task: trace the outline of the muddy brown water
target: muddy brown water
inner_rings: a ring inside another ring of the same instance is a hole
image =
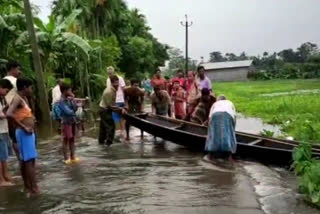
[[[125,144],[116,139],[116,143],[110,148],[97,145],[96,132],[91,132],[77,141],[77,154],[80,158],[80,163],[76,165],[63,165],[60,150],[60,138],[56,137],[49,140],[39,142],[39,150],[40,156],[37,166],[38,176],[41,193],[38,197],[28,197],[22,191],[22,184],[15,159],[10,160],[10,169],[16,181],[17,185],[13,187],[0,189],[0,213],[11,214],[20,214],[24,213],[63,214],[91,214],[108,213],[112,214],[137,213],[149,213],[158,214],[162,213],[233,214],[257,214],[270,213],[274,214],[289,213],[313,214],[319,212],[305,204],[296,189],[297,182],[295,177],[284,169],[269,167],[254,162],[236,162],[233,168],[226,170],[204,162],[200,153],[193,153],[177,145],[159,140],[155,144],[153,136],[145,134],[145,139],[141,142],[139,130],[133,129],[131,133],[132,137],[130,143]]]

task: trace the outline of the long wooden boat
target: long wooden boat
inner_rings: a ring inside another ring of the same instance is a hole
[[[190,150],[204,152],[207,133],[207,127],[179,120],[153,115],[154,114],[143,113],[134,115],[128,114],[124,116],[129,124],[155,136],[159,137],[165,140],[184,146]],[[283,140],[279,139],[264,137],[256,135],[238,132],[236,133],[237,143],[237,151],[235,156],[243,159],[256,160],[269,164],[280,165],[288,165],[292,163],[292,151],[299,143],[299,142]],[[314,156],[320,157],[320,147],[313,147],[312,151]]]

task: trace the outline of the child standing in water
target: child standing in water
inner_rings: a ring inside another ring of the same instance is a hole
[[[60,100],[58,104],[61,112],[62,136],[63,140],[62,151],[63,151],[64,161],[67,164],[76,163],[80,160],[79,159],[75,157],[75,147],[76,125],[77,121],[76,116],[77,106],[74,100],[74,95],[73,95],[71,87],[63,83],[60,87],[61,93],[62,95]],[[70,156],[68,156],[68,152],[70,152]]]
[[[12,184],[10,176],[8,175],[7,160],[9,156],[9,152],[8,150],[10,142],[9,140],[9,136],[8,123],[4,110],[6,107],[6,102],[4,96],[8,95],[7,94],[13,87],[9,80],[3,79],[1,79],[0,82],[0,187],[3,186],[10,186],[14,185]]]
[[[27,79],[17,79],[17,88],[18,92],[14,97],[11,103],[7,112],[7,116],[11,118],[15,121],[17,127],[16,130],[16,137],[18,145],[20,160],[21,173],[24,183],[25,190],[30,192],[32,194],[38,194],[39,192],[38,186],[36,180],[35,161],[38,155],[37,153],[35,141],[36,141],[34,132],[35,124],[35,120],[32,111],[28,102],[28,97],[32,95],[32,81]]]

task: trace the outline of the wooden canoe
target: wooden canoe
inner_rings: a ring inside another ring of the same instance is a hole
[[[197,151],[202,152],[204,151],[207,133],[207,127],[184,121],[154,115],[152,114],[145,113],[133,115],[129,114],[124,116],[129,124],[142,130],[150,134],[183,146],[192,151]],[[292,151],[300,142],[277,139],[259,136],[258,135],[248,134],[240,132],[236,132],[237,144],[237,151],[235,156],[243,159],[256,160],[267,164],[282,165],[288,165],[292,163]],[[320,147],[313,147],[313,155],[319,157],[320,157]]]

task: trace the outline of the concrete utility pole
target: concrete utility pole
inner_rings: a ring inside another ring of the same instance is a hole
[[[185,72],[186,76],[187,76],[188,68],[188,41],[189,43],[188,38],[189,40],[188,36],[188,32],[189,26],[190,28],[193,24],[193,22],[189,22],[188,19],[188,15],[186,14],[185,16],[186,20],[184,23],[182,20],[180,24],[184,27],[185,27],[186,35],[186,47],[185,47],[186,49],[185,54],[186,52],[185,61],[186,59]]]

